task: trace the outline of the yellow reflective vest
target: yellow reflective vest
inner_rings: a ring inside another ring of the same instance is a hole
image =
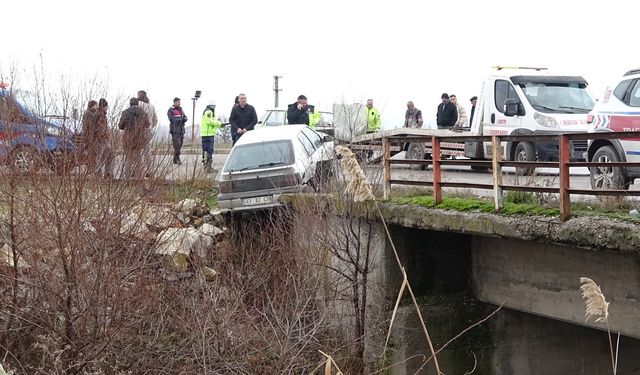
[[[367,111],[367,130],[371,132],[379,130],[381,126],[381,121],[379,111],[374,107],[370,108],[366,107]]]
[[[221,122],[214,117],[214,113],[212,109],[207,109],[203,114],[200,126],[200,137],[212,136],[216,135],[221,126]]]
[[[316,110],[314,106],[313,108],[313,112],[308,113],[309,123],[309,127],[314,128],[320,122],[321,118],[321,114],[317,111]]]

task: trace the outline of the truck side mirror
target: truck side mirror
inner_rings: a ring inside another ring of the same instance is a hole
[[[506,99],[504,103],[504,112],[505,116],[512,117],[518,115],[520,106],[518,102],[515,101],[517,100],[511,99]]]

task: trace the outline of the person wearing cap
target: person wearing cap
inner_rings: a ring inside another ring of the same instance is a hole
[[[449,101],[449,96],[446,92],[441,95],[442,103],[438,104],[437,113],[437,125],[439,129],[447,129],[452,128],[456,124],[457,118],[457,109],[455,105]]]
[[[470,111],[470,115],[469,126],[471,127],[473,123],[473,120],[476,107],[477,100],[477,96],[472,96],[470,100],[472,106]]]
[[[188,120],[180,104],[180,98],[176,97],[173,100],[173,106],[169,108],[167,114],[170,124],[170,131],[174,151],[173,164],[181,164],[180,156],[184,138],[185,128],[185,124]]]
[[[202,161],[204,165],[204,169],[206,173],[212,173],[215,171],[212,167],[212,156],[214,148],[214,138],[221,126],[221,122],[215,117],[215,102],[211,101],[206,107],[203,114],[200,126],[200,130],[202,149],[203,153],[202,157]]]
[[[119,129],[125,131],[122,140],[122,145],[125,158],[124,175],[125,178],[142,178],[142,170],[143,152],[148,141],[148,136],[150,124],[148,115],[139,105],[139,100],[136,98],[131,98],[129,108],[122,112],[119,123]]]

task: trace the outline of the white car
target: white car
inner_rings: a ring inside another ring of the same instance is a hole
[[[254,128],[288,125],[287,114],[287,109],[276,108],[274,109],[269,109],[261,116]],[[332,135],[334,134],[333,115],[331,112],[319,111],[321,117],[319,122],[314,129],[317,131]]]
[[[329,174],[332,169],[333,155],[333,140],[331,136],[319,133],[304,125],[287,125],[285,126],[259,128],[245,133],[232,148],[219,176],[219,185],[218,206],[224,212],[233,212],[263,209],[281,205],[279,197],[284,194],[296,193],[318,187],[320,180]]]
[[[628,71],[612,88],[607,88],[602,99],[597,103],[588,118],[590,132],[611,132],[640,131],[640,69]],[[594,162],[640,162],[640,137],[630,139],[607,139],[590,141],[587,153],[587,160]],[[640,168],[634,167],[627,168],[615,167],[593,167],[589,169],[592,189],[628,189],[635,179],[640,177]]]

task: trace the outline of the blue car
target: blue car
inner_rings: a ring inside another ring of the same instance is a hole
[[[26,108],[8,91],[0,86],[0,160],[2,160],[14,170],[21,173],[26,173],[38,170],[42,167],[47,167],[59,174],[69,171],[76,165],[76,147],[73,141],[74,135],[62,126],[38,117]]]

